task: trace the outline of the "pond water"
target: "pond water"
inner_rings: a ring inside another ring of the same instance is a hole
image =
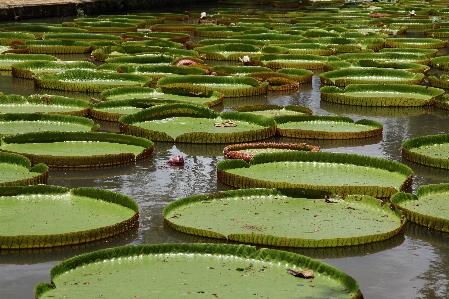
[[[122,193],[136,200],[140,207],[140,224],[138,229],[121,236],[95,243],[63,248],[0,252],[0,297],[16,299],[34,298],[33,289],[38,282],[50,282],[50,269],[60,261],[78,254],[109,247],[124,245],[192,242],[203,243],[220,241],[182,234],[172,230],[163,224],[162,208],[179,197],[230,189],[217,181],[215,164],[223,159],[223,145],[204,145],[156,143],[154,155],[146,160],[116,168],[87,170],[51,170],[48,184],[69,187],[95,187]],[[286,249],[316,258],[337,267],[353,277],[360,283],[362,293],[366,299],[399,298],[447,298],[449,279],[449,234],[437,232],[407,222],[404,233],[386,241],[360,246],[326,249]],[[422,184],[439,183],[449,183],[449,171],[427,168],[401,160],[401,143],[407,139],[423,135],[449,133],[449,112],[430,108],[368,108],[344,106],[320,101],[320,80],[317,71],[311,84],[301,85],[299,92],[277,93],[251,98],[225,100],[223,106],[216,108],[217,111],[229,111],[245,105],[268,104],[305,106],[322,115],[336,114],[348,116],[355,120],[366,118],[381,122],[384,126],[383,135],[372,139],[351,141],[324,141],[280,139],[274,141],[291,142],[303,142],[321,146],[322,151],[360,154],[388,159],[406,164],[414,170],[412,193]],[[58,94],[88,99],[93,95],[79,93],[75,94],[63,93],[35,89],[32,81],[12,77],[9,72],[0,72],[0,91],[6,94],[30,95],[36,93]],[[171,167],[165,162],[174,155],[185,156],[185,165],[181,167]],[[103,131],[118,133],[118,125],[99,122]],[[89,55],[59,57],[65,60],[92,60]]]

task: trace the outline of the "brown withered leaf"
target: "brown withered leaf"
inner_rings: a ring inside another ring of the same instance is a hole
[[[301,270],[287,269],[287,273],[292,275],[296,277],[305,278],[314,278],[314,274],[313,270]]]

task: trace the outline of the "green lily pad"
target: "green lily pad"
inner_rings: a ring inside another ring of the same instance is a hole
[[[429,57],[424,54],[420,53],[411,53],[409,54],[397,52],[361,52],[359,53],[347,53],[338,55],[337,57],[345,61],[352,62],[356,62],[362,60],[370,60],[380,62],[385,62],[394,63],[392,62],[401,63],[420,63],[426,65],[430,63]]]
[[[226,158],[238,159],[242,159],[248,162],[257,154],[264,153],[280,152],[291,151],[319,151],[321,147],[317,146],[308,145],[304,143],[294,144],[296,143],[289,143],[267,142],[261,142],[257,143],[244,143],[229,145],[224,148],[223,153]]]
[[[16,187],[0,187],[0,215],[3,221],[0,230],[0,246],[7,249],[48,247],[78,244],[97,240],[119,234],[137,225],[139,214],[137,203],[130,198],[120,194],[105,190],[90,188],[77,188],[70,190],[62,187],[40,185],[36,186]],[[30,215],[39,215],[39,217],[30,217]]]
[[[211,71],[216,73],[220,75],[228,75],[241,76],[245,76],[251,73],[256,72],[268,72],[273,71],[269,68],[260,66],[227,66],[217,65],[219,66],[215,66],[211,67]]]
[[[447,208],[447,203],[449,199],[449,184],[437,184],[420,186],[417,191],[417,195],[401,192],[392,196],[391,201],[394,205],[403,211],[405,217],[410,221],[426,227],[445,232],[449,232],[449,211]]]
[[[243,112],[247,112],[267,117],[272,117],[284,115],[310,115],[313,113],[311,109],[305,107],[292,105],[287,107],[276,105],[255,105],[251,106],[246,106],[238,108],[234,111]]]
[[[96,119],[117,122],[120,117],[138,112],[144,109],[158,105],[177,103],[186,103],[210,106],[215,106],[221,104],[223,100],[223,95],[217,92],[211,91],[205,94],[197,95],[187,93],[181,94],[175,94],[165,93],[160,90],[146,87],[121,87],[106,90],[101,94],[104,101],[97,103],[91,105],[90,116]]]
[[[0,151],[5,151],[18,153],[27,157],[31,160],[32,164],[44,163],[53,168],[84,168],[101,167],[125,164],[149,157],[152,153],[154,147],[152,142],[146,139],[136,137],[110,133],[78,132],[58,132],[53,131],[49,132],[26,133],[6,136],[1,139]]]
[[[440,134],[436,135],[432,135],[422,136],[410,139],[402,143],[402,154],[404,158],[411,161],[419,164],[423,164],[429,166],[439,168],[449,169],[449,134]]]
[[[151,83],[151,78],[144,76],[131,74],[109,73],[99,72],[84,70],[68,70],[57,74],[46,74],[36,75],[34,78],[35,86],[42,88],[73,91],[92,92],[99,92],[111,88],[123,86],[147,86]]]
[[[247,245],[203,244],[158,244],[121,247],[94,252],[69,259],[53,267],[51,271],[52,284],[42,283],[35,287],[36,298],[72,296],[76,297],[95,296],[120,298],[157,296],[159,298],[171,298],[185,296],[224,298],[278,297],[280,292],[287,297],[295,296],[299,293],[308,298],[344,298],[359,299],[363,298],[357,282],[352,278],[341,271],[322,262],[297,254],[265,248],[259,249]],[[303,270],[311,270],[314,275],[313,279],[299,278],[289,274],[288,270],[298,271]]]
[[[294,44],[269,44],[271,45],[284,47],[288,49],[289,54],[306,54],[319,55],[326,56],[331,55],[335,53],[335,50],[329,48],[325,45],[317,43],[296,43]]]
[[[0,109],[1,113],[51,113],[64,114],[78,116],[87,116],[89,111],[89,103],[83,100],[77,99],[54,95],[40,94],[36,94],[28,97],[24,97],[19,95],[6,95],[0,96]]]
[[[277,130],[280,135],[284,137],[318,139],[346,139],[369,138],[382,134],[383,126],[382,124],[371,120],[363,119],[354,122],[351,118],[339,116],[335,116],[293,115],[286,115],[282,116],[275,116],[274,118],[277,124]]]
[[[402,164],[383,159],[351,154],[298,151],[293,152],[265,153],[254,156],[249,164],[242,160],[230,159],[217,163],[217,176],[220,181],[228,185],[238,188],[279,188],[298,195],[307,194],[336,194],[343,196],[350,194],[359,194],[368,195],[378,198],[388,198],[400,191],[406,190],[410,186],[413,173],[410,168]]]
[[[421,54],[426,56],[430,58],[435,57],[438,51],[438,49],[431,49],[411,48],[384,48],[379,50],[379,52],[383,53],[387,52],[392,53],[399,53],[404,55],[408,55],[412,54],[416,55],[417,54]]]
[[[262,55],[261,49],[258,47],[253,45],[240,43],[229,43],[221,45],[211,45],[207,46],[197,47],[195,49],[200,55],[203,54],[209,59],[213,60],[228,61],[239,61],[239,57],[240,58],[246,55],[253,57],[257,57]]]
[[[149,108],[137,113],[121,117],[118,122],[123,123],[123,132],[127,134],[138,136],[142,136],[155,141],[170,141],[194,143],[226,143],[261,140],[274,136],[275,125],[274,121],[262,116],[258,116],[247,113],[231,112],[227,112],[220,114],[213,111],[205,107],[189,104],[183,104],[170,104]]]
[[[367,196],[349,196],[344,199],[330,199],[332,203],[327,202],[323,199],[291,198],[272,191],[261,189],[250,189],[223,192],[205,195],[196,195],[179,199],[166,207],[163,212],[165,221],[173,228],[187,233],[210,237],[221,238],[242,242],[275,246],[298,247],[331,247],[363,244],[387,239],[400,232],[404,223],[401,219],[400,214],[392,211],[388,205],[383,206],[380,200]]]
[[[210,91],[216,91],[222,93],[227,97],[238,97],[262,95],[267,93],[268,82],[260,84],[256,79],[247,77],[219,76],[189,75],[184,76],[171,76],[162,78],[157,81],[157,87],[161,88],[165,93],[166,90],[169,94],[171,90],[183,90],[198,93],[202,93]]]
[[[14,153],[0,152],[0,186],[17,186],[39,184],[46,184],[48,179],[48,167],[42,163],[31,168],[31,163],[29,159],[21,155],[15,154]]]
[[[53,56],[44,54],[18,54],[6,53],[8,54],[0,55],[0,70],[3,71],[11,71],[12,69],[12,65],[16,63],[33,60],[55,61],[57,58]]]
[[[150,77],[155,81],[161,78],[166,76],[183,75],[203,75],[206,73],[206,69],[196,67],[188,66],[166,65],[119,65],[117,68],[118,72],[127,73],[143,75]]]
[[[144,109],[158,105],[162,105],[167,104],[179,102],[174,99],[169,99],[169,97],[159,99],[155,98],[126,100],[118,100],[102,102],[95,104],[91,105],[90,115],[94,118],[109,121],[113,121],[117,122],[120,117],[142,111]],[[177,98],[174,95],[173,98]]]
[[[84,41],[59,40],[29,40],[24,42],[25,43],[30,53],[41,54],[81,54],[91,52],[91,47],[89,43]]]
[[[410,48],[431,49],[438,49],[446,47],[447,42],[440,39],[428,38],[386,38],[385,43],[386,47],[393,48]]]
[[[409,107],[418,106],[429,106],[433,104],[436,99],[441,97],[444,93],[444,90],[425,86],[397,84],[388,84],[384,85],[370,84],[350,84],[343,89],[333,86],[325,86],[320,89],[321,95],[321,99],[330,102],[341,104],[364,106],[399,107],[405,106]]]
[[[69,69],[96,70],[96,65],[90,62],[82,61],[44,61],[36,60],[34,61],[30,61],[15,63],[11,66],[13,76],[28,79],[32,79],[34,75],[41,73],[59,73]]]
[[[156,131],[163,131],[165,132],[174,139],[183,134],[193,132],[204,132],[216,134],[219,133],[223,133],[223,126],[215,126],[215,123],[221,123],[225,124],[227,120],[223,120],[221,117],[213,119],[190,117],[181,117],[172,117],[160,120],[154,120],[132,124],[143,128]],[[245,131],[261,129],[262,126],[252,123],[241,121],[235,121],[236,126],[227,131],[238,132],[245,132]]]
[[[190,34],[183,33],[169,32],[160,32],[147,31],[143,32],[132,32],[122,33],[121,37],[126,38],[130,38],[134,40],[164,40],[176,42],[181,43],[185,43],[190,41]],[[162,23],[163,23],[164,19],[157,19]]]
[[[348,68],[326,72],[320,74],[321,83],[328,85],[345,86],[351,84],[420,84],[424,78],[424,74],[420,73],[421,74],[412,73],[405,70],[394,69],[363,67],[365,68]]]
[[[19,113],[16,114],[8,113],[6,114],[0,114],[0,136],[2,136],[32,132],[50,131],[71,132],[77,131],[82,132],[94,131],[99,129],[99,125],[94,125],[94,121],[83,117],[53,114],[43,114],[29,113],[31,114]]]
[[[333,60],[339,60],[338,58],[322,56],[311,54],[268,54],[258,57],[257,59],[264,63],[268,67],[273,69],[292,68],[296,68],[310,70],[316,70],[323,69],[326,63]]]

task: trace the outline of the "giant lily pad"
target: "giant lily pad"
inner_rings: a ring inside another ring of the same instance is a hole
[[[304,198],[293,198],[285,196],[277,192],[261,189],[247,189],[191,196],[179,199],[169,204],[163,211],[165,221],[173,228],[188,233],[203,236],[233,240],[241,242],[276,246],[293,247],[333,247],[364,244],[384,240],[390,238],[401,231],[403,223],[399,213],[391,210],[388,205],[382,206],[381,200],[366,196],[349,196],[342,200],[316,200]]]
[[[32,79],[34,75],[41,73],[59,73],[71,69],[93,70],[97,69],[96,68],[95,64],[89,62],[83,61],[39,61],[30,61],[15,63],[11,66],[12,71],[12,75],[18,77],[28,79]]]
[[[0,70],[3,71],[11,71],[13,63],[14,64],[20,62],[28,61],[32,60],[36,60],[55,61],[56,57],[50,55],[42,54],[18,54],[6,53],[8,54],[0,55]]]
[[[229,38],[224,39],[222,38],[216,38],[214,39],[203,39],[199,41],[197,42],[199,43],[187,42],[186,44],[186,48],[189,49],[194,49],[197,47],[209,46],[214,45],[225,45],[229,43],[234,43],[252,45],[257,46],[261,48],[262,47],[266,44],[266,42],[259,40],[244,40]]]
[[[424,55],[430,58],[435,57],[438,51],[438,49],[431,49],[411,48],[384,48],[379,50],[379,52],[384,53],[393,53],[405,55],[415,55],[417,54]]]
[[[150,27],[151,31],[158,32],[167,32],[186,33],[193,34],[196,29],[197,25],[195,24],[156,24]]]
[[[206,38],[226,38],[241,34],[248,29],[249,28],[247,28],[243,26],[216,26],[213,25],[209,26],[201,26],[195,29],[194,35],[199,37]]]
[[[225,147],[223,153],[226,158],[238,159],[242,159],[248,162],[257,154],[264,153],[280,152],[293,151],[319,151],[321,147],[317,146],[308,145],[304,143],[287,143],[265,142],[260,142],[256,143],[242,143],[230,145]]]
[[[367,68],[348,68],[326,72],[320,74],[321,83],[328,85],[345,86],[351,84],[420,84],[424,78],[424,74],[418,74],[409,72],[405,70],[394,69],[374,68],[369,67]]]
[[[364,106],[398,107],[423,106],[427,106],[432,105],[435,100],[444,94],[444,90],[430,87],[414,85],[394,84],[379,85],[375,84],[350,84],[343,89],[333,86],[325,86],[320,89],[321,95],[321,99],[330,102],[341,104]]]
[[[59,40],[32,40],[28,41],[24,41],[30,53],[41,54],[80,54],[87,53],[91,51],[91,47],[89,43],[84,41]]]
[[[449,134],[439,134],[437,135],[432,135],[422,136],[410,139],[402,143],[402,156],[406,159],[416,163],[438,168],[449,169]]]
[[[206,55],[207,59],[216,60],[221,60],[238,61],[242,57],[246,55],[253,57],[257,57],[262,55],[261,49],[257,46],[246,44],[232,43],[228,43],[223,45],[213,45],[200,47],[196,47],[195,50],[200,54]]]
[[[170,104],[149,108],[131,115],[121,117],[119,120],[122,125],[124,133],[136,136],[147,138],[154,141],[159,141],[197,143],[229,143],[255,141],[273,137],[275,133],[275,123],[272,119],[248,113],[234,112],[225,112],[220,114],[205,107],[196,105],[178,103],[180,104]]]
[[[141,40],[164,40],[176,42],[181,43],[185,43],[190,41],[190,34],[183,33],[167,32],[158,32],[146,31],[144,32],[131,32],[123,33],[121,36],[125,39],[130,39],[138,41]],[[157,20],[162,20],[162,24],[163,23],[163,19],[159,19]]]
[[[355,122],[352,118],[341,116],[335,116],[329,115],[325,116],[305,115],[284,115],[282,116],[275,116],[274,118],[277,124],[277,130],[280,135],[286,137],[316,139],[348,139],[367,138],[376,136],[382,134],[383,126],[381,123],[366,119],[362,119]]]
[[[405,53],[397,52],[399,53],[393,52],[374,52],[368,53],[363,52],[359,53],[351,53],[341,54],[337,56],[339,58],[344,61],[355,62],[361,60],[370,60],[384,62],[400,62],[415,63],[419,63],[427,65],[430,63],[429,58],[425,54],[421,53]]]
[[[284,43],[294,43],[303,41],[305,39],[303,36],[297,35],[285,34],[276,32],[272,33],[268,32],[263,32],[261,33],[252,33],[254,34],[249,33],[240,35],[233,36],[234,39],[243,40],[253,40],[264,41],[268,44],[269,43],[277,44]],[[260,24],[256,26],[260,28]],[[241,25],[245,25],[247,24],[243,24]]]
[[[42,74],[34,77],[35,86],[42,88],[73,91],[90,92],[100,92],[106,89],[115,87],[126,86],[148,86],[152,79],[146,76],[130,74],[105,73],[83,70],[69,70],[64,72],[56,74]]]
[[[442,74],[438,77],[433,75],[429,76],[429,82],[430,86],[436,87],[438,88],[442,88],[446,89],[449,88],[449,76],[445,74]]]
[[[133,56],[129,55],[109,58],[105,59],[105,61],[109,63],[132,64],[164,64],[168,65],[177,59],[173,56],[160,54],[140,54],[142,55],[137,55]]]
[[[256,58],[261,61],[264,65],[273,69],[290,68],[295,68],[311,70],[319,70],[324,68],[325,64],[329,61],[336,60],[340,59],[333,57],[322,56],[310,54],[267,54]]]
[[[99,129],[99,125],[94,125],[94,121],[83,117],[65,115],[51,114],[21,113],[9,113],[5,114],[0,114],[0,136],[31,132],[51,131],[68,132],[74,132],[76,131],[81,132],[94,131]]]
[[[116,235],[132,228],[138,223],[139,211],[137,203],[129,197],[109,191],[92,188],[77,188],[70,190],[62,187],[39,185],[38,186],[6,187],[0,187],[0,213],[2,220],[2,225],[0,229],[0,248],[5,249],[15,249],[47,247],[70,245],[93,241]],[[39,217],[30,217],[30,215],[39,215]]]
[[[5,46],[17,45],[22,44],[26,41],[29,40],[34,40],[35,36],[33,34],[24,32],[6,32],[2,31],[1,33],[0,31],[0,45]]]
[[[260,66],[227,66],[217,65],[219,66],[214,66],[209,69],[213,72],[215,72],[219,75],[228,75],[241,76],[245,76],[251,73],[256,72],[268,72],[273,71],[269,68]]]
[[[156,81],[161,78],[166,76],[181,75],[202,75],[206,74],[206,70],[202,68],[196,67],[187,66],[165,65],[119,65],[116,70],[121,73],[128,73],[148,76],[149,77]]]
[[[223,100],[223,94],[213,91],[197,94],[186,92],[166,93],[159,89],[155,89],[146,87],[119,87],[106,90],[101,93],[102,98],[104,101],[119,100],[154,100],[168,103],[175,102],[184,102],[205,105],[211,107],[221,104]]]
[[[281,46],[288,49],[289,54],[310,54],[314,55],[327,56],[331,55],[335,53],[335,50],[331,49],[324,45],[317,43],[295,43],[293,44],[273,44],[271,45]]]
[[[423,185],[418,188],[416,195],[408,193],[400,192],[396,194],[391,198],[391,203],[403,211],[405,217],[412,222],[440,231],[449,232],[449,213],[447,209],[447,203],[449,199],[449,184],[445,184]]]
[[[51,40],[55,39],[62,40],[64,39],[78,41],[76,40],[87,41],[112,41],[118,43],[123,41],[121,37],[113,34],[85,33],[87,32],[81,33],[72,33],[67,32],[63,33],[47,33],[43,35],[43,40]],[[85,31],[87,30],[79,28],[73,27],[64,27],[66,30],[71,29],[81,31]]]
[[[104,21],[100,20],[82,21],[84,19],[81,19],[75,22],[66,22],[62,23],[63,26],[70,27],[78,27],[86,30],[92,33],[121,33],[128,32],[137,31],[137,24],[133,23],[126,23],[122,21]]]
[[[267,117],[272,117],[284,115],[310,115],[314,112],[310,109],[305,107],[293,105],[288,106],[270,105],[255,105],[251,106],[244,106],[236,109],[235,111],[242,112],[249,112],[257,115],[261,115]]]
[[[78,116],[87,116],[89,111],[89,104],[87,101],[71,98],[61,96],[42,94],[36,94],[28,97],[17,95],[6,95],[0,96],[0,113],[51,113],[64,114]]]
[[[160,87],[163,91],[167,90],[170,94],[170,90],[175,90],[179,89],[199,93],[211,91],[217,91],[224,94],[227,97],[240,97],[261,95],[267,93],[268,82],[260,84],[256,79],[247,77],[216,76],[185,75],[187,76],[172,76],[159,79],[157,83],[157,87]]]
[[[152,297],[156,293],[158,298],[169,298],[185,296],[206,296],[214,298],[227,298],[231,297],[246,298],[257,296],[278,298],[280,289],[284,297],[296,296],[299,292],[309,298],[338,298],[359,299],[363,298],[357,282],[351,277],[339,270],[322,262],[298,254],[266,248],[260,249],[246,245],[206,244],[157,244],[120,247],[93,252],[68,259],[53,267],[51,271],[51,284],[45,283],[38,284],[35,288],[36,298],[59,297],[69,296],[84,297],[98,294],[107,297],[121,298],[134,297]],[[289,269],[291,273],[307,270],[315,276],[306,280],[289,274]],[[150,286],[147,277],[152,277]]]
[[[430,67],[426,65],[418,63],[402,62],[392,61],[370,60],[359,60],[348,65],[341,68],[348,67],[369,67],[384,68],[388,68],[404,70],[415,73],[427,73],[430,69]],[[332,66],[332,63],[328,63],[327,67]],[[339,64],[337,62],[335,65]]]
[[[149,88],[138,88],[134,89],[128,88],[118,88],[116,89],[107,90],[102,94],[106,96],[108,100],[91,105],[90,112],[90,116],[97,119],[116,122],[120,117],[138,112],[144,109],[158,105],[177,103],[188,103],[203,104],[207,106],[214,106],[220,104],[224,96],[216,92],[209,92],[210,96],[190,96],[184,95],[168,94]],[[123,99],[113,99],[118,97],[127,98]]]
[[[78,132],[39,132],[37,133],[29,133],[6,136],[1,139],[0,151],[12,152],[21,154],[30,159],[32,164],[44,163],[53,168],[87,168],[104,167],[125,164],[149,157],[152,153],[154,147],[152,142],[146,139],[110,133]]]
[[[12,153],[0,152],[0,186],[22,186],[38,184],[46,184],[48,180],[48,167],[44,164],[38,164],[31,168],[31,163],[29,159],[21,155],[16,154]]]
[[[441,57],[432,58],[430,64],[433,68],[441,69],[447,71],[449,70],[449,60],[447,56],[439,56]]]
[[[243,160],[231,159],[217,163],[217,176],[220,181],[231,186],[239,188],[273,188],[284,189],[297,195],[308,194],[337,194],[343,196],[350,194],[359,194],[368,195],[379,198],[387,198],[400,191],[406,190],[410,186],[413,173],[410,168],[402,164],[384,159],[370,157],[358,155],[334,153],[297,151],[293,152],[267,153],[255,155],[249,164]]]
[[[60,24],[39,23],[35,22],[29,23],[21,22],[19,23],[15,22],[11,23],[2,24],[2,31],[9,31],[11,32],[16,31],[33,33],[36,38],[40,39],[46,34],[57,34],[65,36],[67,40],[68,39],[67,35],[74,34],[79,34],[83,35],[87,31],[81,28],[69,27],[64,27]]]
[[[445,48],[448,42],[439,39],[429,38],[387,38],[385,42],[386,47],[393,48],[411,48],[432,49],[436,49]]]
[[[424,18],[426,19],[420,18],[404,18],[406,19],[397,18],[391,19],[388,23],[393,26],[404,26],[410,28],[408,29],[422,30],[429,29],[434,27],[434,23],[430,19]],[[397,44],[392,44],[393,46],[396,45],[396,47],[401,45],[401,41],[399,40],[404,40],[402,43],[406,44],[403,46],[408,46],[408,40],[412,39],[410,38],[398,38],[398,40]],[[426,40],[423,37],[422,40]],[[417,39],[420,40],[422,39]]]

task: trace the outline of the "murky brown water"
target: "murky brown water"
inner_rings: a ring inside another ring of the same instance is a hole
[[[134,164],[116,168],[100,170],[50,171],[49,184],[71,188],[83,186],[102,188],[122,193],[134,198],[140,205],[140,226],[138,230],[110,240],[66,248],[20,251],[0,251],[0,297],[13,299],[34,298],[33,289],[37,282],[50,282],[49,272],[51,267],[60,261],[78,254],[103,248],[123,245],[192,242],[220,242],[216,240],[182,234],[163,226],[162,208],[179,197],[228,189],[229,188],[217,182],[215,164],[222,159],[223,145],[204,146],[200,145],[156,143],[154,157]],[[289,249],[321,260],[337,267],[353,277],[360,283],[362,292],[367,299],[397,298],[448,298],[449,272],[449,234],[441,233],[408,223],[403,233],[387,241],[361,246],[327,249]],[[226,100],[220,111],[232,110],[239,106],[260,104],[299,105],[311,108],[315,114],[339,114],[349,116],[355,119],[368,118],[384,123],[383,137],[367,140],[346,142],[306,141],[311,144],[320,145],[323,151],[353,153],[385,158],[407,164],[415,171],[413,191],[423,184],[449,182],[449,171],[428,168],[402,161],[400,148],[403,141],[417,136],[449,132],[449,112],[433,109],[366,108],[343,106],[321,102],[319,90],[320,84],[319,77],[315,75],[312,84],[301,86],[300,93],[274,94],[255,98]],[[8,73],[3,71],[0,75],[0,91],[6,94],[56,93],[51,91],[35,90],[32,81],[14,78]],[[166,161],[173,155],[184,155],[186,160],[185,166],[180,169],[167,167]],[[117,125],[101,123],[103,131],[117,132]],[[88,99],[90,95],[83,94],[69,95]],[[281,139],[290,142],[303,142],[303,140]]]

